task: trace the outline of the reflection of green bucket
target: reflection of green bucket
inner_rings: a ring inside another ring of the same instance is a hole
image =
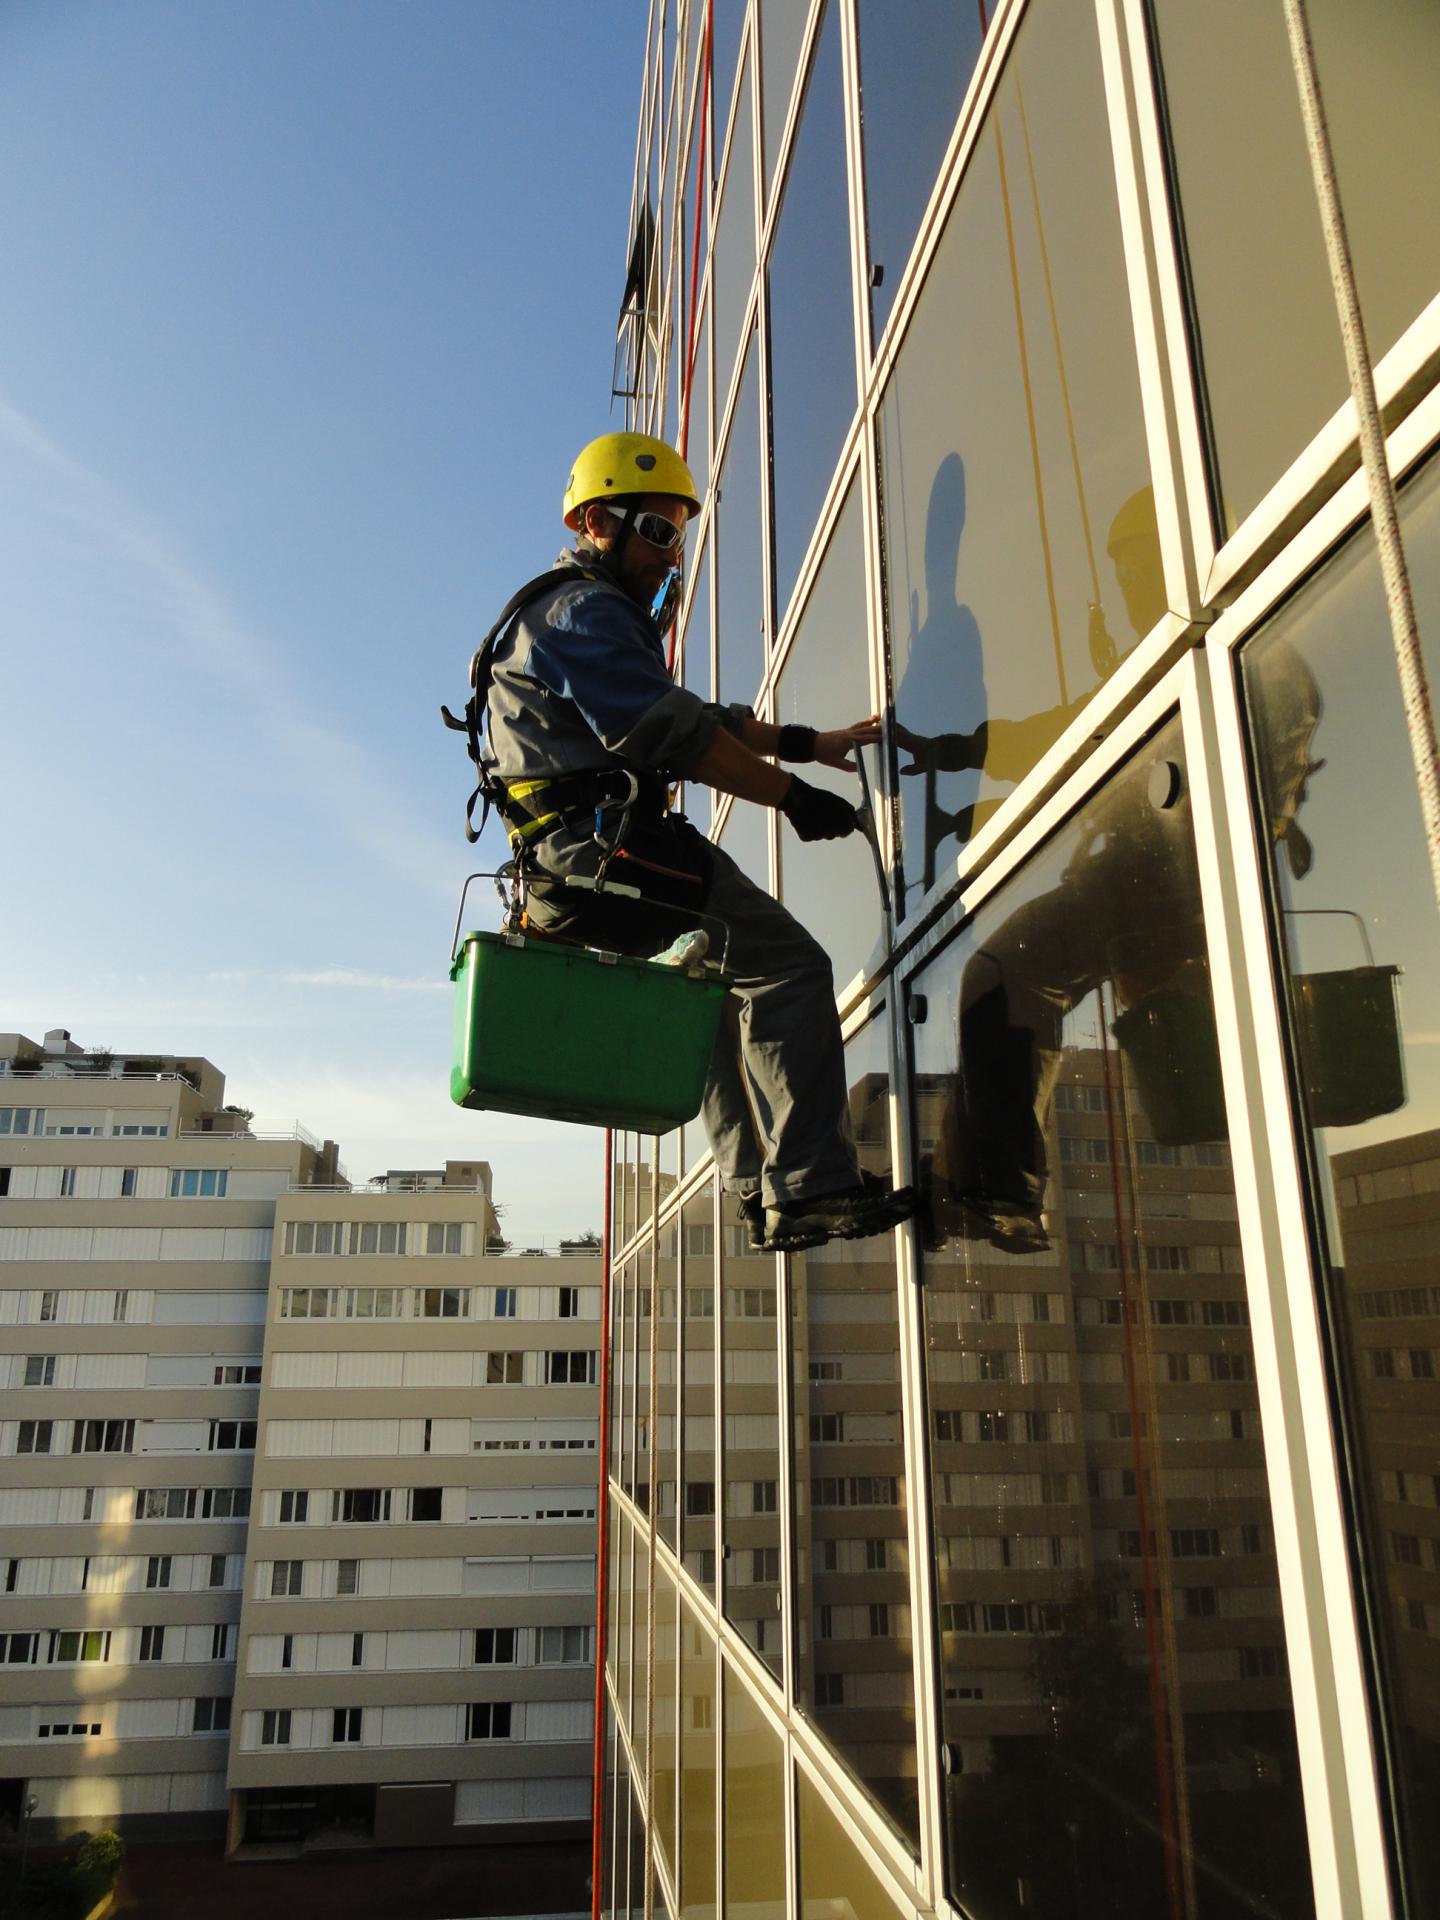
[[[1164,1146],[1225,1139],[1227,1131],[1213,1015],[1208,996],[1164,989],[1151,993],[1116,1018],[1112,1030],[1127,1059],[1153,1138]]]
[[[1295,1036],[1312,1126],[1351,1126],[1403,1106],[1406,1097],[1397,994],[1398,967],[1369,965],[1352,969],[1293,976],[1291,984]],[[1130,1065],[1136,1089],[1157,1143],[1177,1145],[1225,1139],[1227,1132],[1213,1014],[1208,997],[1171,990],[1152,993],[1116,1018],[1112,1030]]]
[[[1403,1106],[1406,1098],[1403,1054],[1398,1011],[1398,966],[1371,966],[1292,977],[1292,1000],[1297,1046],[1313,1126],[1351,1126]]]

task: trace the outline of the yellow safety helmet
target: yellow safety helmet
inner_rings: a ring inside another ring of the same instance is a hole
[[[566,526],[577,531],[583,507],[592,501],[646,494],[667,495],[685,500],[694,515],[700,512],[700,503],[691,471],[681,455],[659,438],[633,432],[613,432],[591,441],[576,457],[564,493],[563,516]]]

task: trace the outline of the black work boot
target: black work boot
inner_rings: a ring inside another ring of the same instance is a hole
[[[766,1209],[763,1251],[797,1251],[836,1239],[861,1239],[885,1232],[915,1214],[920,1200],[915,1188],[895,1189],[874,1175],[863,1173],[857,1186],[825,1195],[801,1197]]]
[[[751,1252],[765,1252],[765,1228],[766,1210],[762,1193],[758,1189],[737,1196],[736,1208],[739,1218],[747,1228]]]

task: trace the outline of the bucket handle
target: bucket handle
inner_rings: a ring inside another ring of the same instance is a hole
[[[457,957],[469,886],[477,879],[493,879],[507,919],[511,911],[511,900],[505,889],[506,882],[517,877],[514,863],[508,863],[499,870],[478,871],[467,876],[462,888],[451,944],[451,963]],[[706,922],[720,929],[723,935],[720,964],[721,973],[728,971],[728,954],[731,935],[729,924],[718,916],[672,905],[668,902],[650,901],[649,905],[670,911],[690,921]],[[625,897],[643,898],[638,890],[616,882],[582,881],[573,877],[562,884],[599,893],[608,892]]]
[[[1354,921],[1359,932],[1365,953],[1367,967],[1373,969],[1375,965],[1370,939],[1362,916],[1355,910],[1310,908],[1306,909],[1287,907],[1282,910],[1286,915],[1322,917],[1345,917]]]

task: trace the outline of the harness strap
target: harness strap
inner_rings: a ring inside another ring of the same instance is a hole
[[[465,830],[467,841],[473,845],[480,837],[496,799],[491,778],[484,766],[483,751],[488,696],[493,680],[493,659],[497,643],[514,618],[532,601],[554,587],[580,580],[594,582],[598,576],[576,565],[553,568],[527,582],[511,598],[473,656],[469,676],[470,693],[462,716],[457,717],[442,703],[441,716],[446,727],[467,735],[467,750],[477,772],[477,784],[468,797],[465,809]],[[474,825],[474,811],[477,801],[484,801],[479,826]]]

